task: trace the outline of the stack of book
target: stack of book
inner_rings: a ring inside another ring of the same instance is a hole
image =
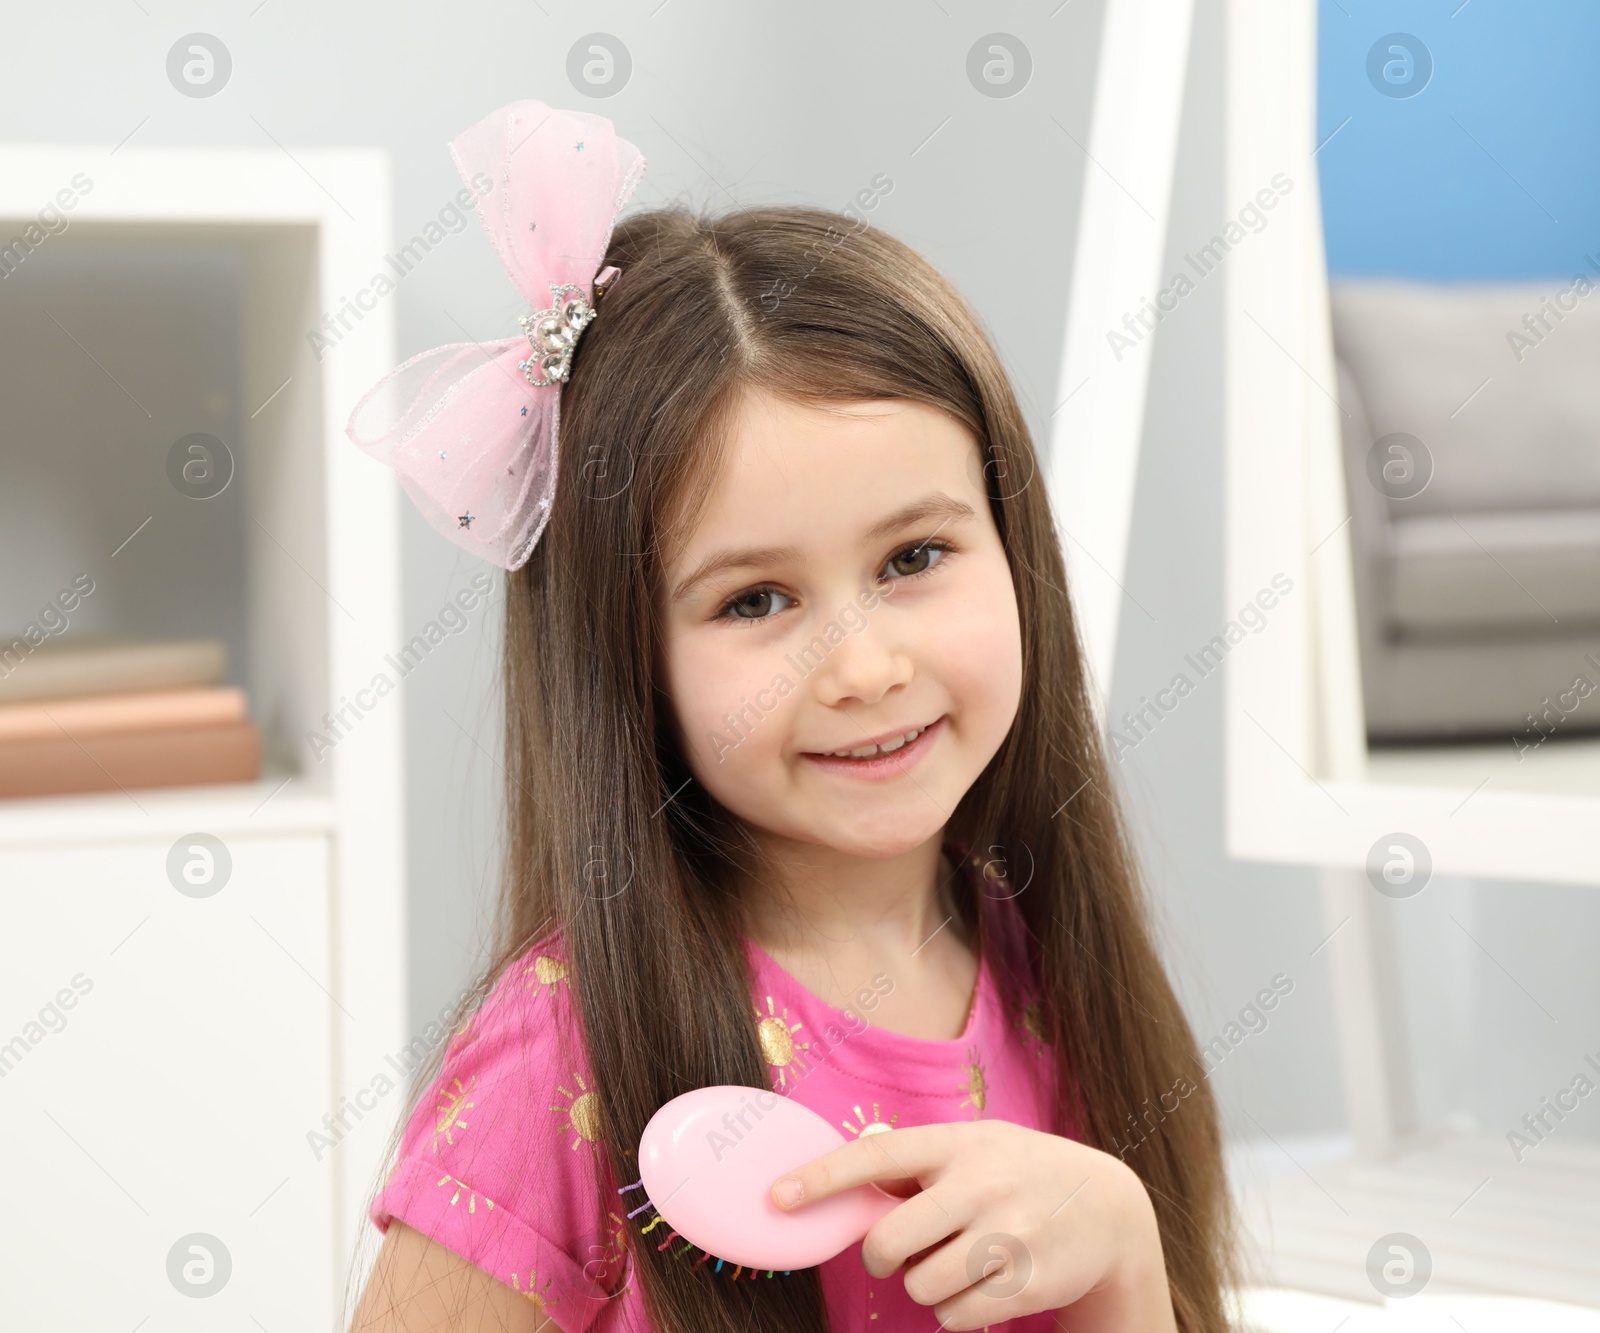
[[[261,744],[259,729],[247,716],[247,700],[241,688],[226,686],[226,648],[218,641],[46,640],[22,657],[0,656],[0,797],[19,797],[106,790],[252,781],[260,776]]]

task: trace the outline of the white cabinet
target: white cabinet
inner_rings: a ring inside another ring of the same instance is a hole
[[[195,148],[104,144],[0,144],[0,246],[13,243],[0,316],[0,497],[0,631],[22,621],[81,570],[97,587],[64,634],[222,638],[263,733],[266,762],[260,783],[0,801],[0,1128],[10,1146],[0,1206],[0,1329],[324,1329],[337,1326],[391,1112],[368,1116],[319,1154],[310,1139],[406,1045],[402,698],[391,697],[318,753],[310,740],[404,640],[399,613],[399,491],[392,474],[348,443],[343,428],[359,395],[396,364],[393,299],[365,310],[329,351],[309,336],[382,269],[393,231],[388,157],[363,148]],[[175,440],[195,429],[225,434],[238,471],[220,498],[192,498],[169,485],[164,462]],[[172,846],[198,832],[220,840],[232,863],[226,884],[205,897],[181,891],[167,873]],[[65,224],[43,231],[40,209],[81,176]]]
[[[17,1329],[131,1327],[146,1315],[162,1329],[249,1327],[252,1315],[269,1329],[325,1327],[333,1298],[333,1177],[327,1156],[318,1163],[306,1139],[334,1104],[333,1047],[340,1014],[330,992],[329,842],[326,836],[222,838],[231,866],[221,887],[201,898],[204,884],[175,888],[167,872],[172,839],[80,848],[51,847],[0,852],[0,907],[11,944],[1,976],[0,1133],[9,1144],[6,1325]],[[221,1243],[185,1253],[176,1283],[167,1272],[174,1243],[197,1232]],[[194,866],[207,855],[180,853]]]

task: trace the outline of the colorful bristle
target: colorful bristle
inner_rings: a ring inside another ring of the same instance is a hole
[[[677,1257],[698,1248],[674,1230],[669,1229],[669,1235],[655,1247],[658,1251],[665,1250],[674,1238],[685,1239],[684,1247],[676,1251]],[[696,1267],[715,1258],[714,1272],[721,1273],[728,1262],[701,1249],[700,1256],[692,1266]],[[761,1270],[754,1268],[747,1269],[742,1265],[735,1265],[729,1275],[734,1281],[747,1271],[750,1278],[754,1279],[760,1275]],[[641,1236],[649,1233],[666,1219],[658,1212],[640,1231]],[[653,1203],[647,1198],[645,1203],[627,1213],[629,1219],[653,1207]],[[643,1187],[642,1179],[620,1188],[616,1192],[621,1195]],[[769,1278],[773,1277],[776,1270],[768,1269],[764,1274]],[[782,1270],[782,1275],[790,1275],[793,1270]]]

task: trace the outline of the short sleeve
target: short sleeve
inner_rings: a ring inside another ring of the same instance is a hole
[[[395,1165],[368,1214],[383,1233],[395,1217],[529,1298],[565,1333],[586,1329],[601,1310],[626,1264],[627,1224],[617,1208],[601,1214],[596,1177],[609,1179],[592,1080],[580,1063],[582,1048],[570,967],[559,937],[551,937],[510,964],[462,1030],[451,1036],[441,1071],[405,1125]]]

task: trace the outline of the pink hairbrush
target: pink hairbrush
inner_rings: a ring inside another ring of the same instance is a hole
[[[782,1175],[844,1144],[846,1138],[811,1109],[770,1091],[737,1085],[715,1085],[686,1093],[661,1106],[643,1130],[637,1155],[642,1178],[618,1193],[643,1188],[649,1199],[629,1216],[653,1207],[659,1216],[643,1229],[647,1233],[664,1220],[671,1231],[657,1248],[662,1249],[676,1237],[705,1252],[696,1264],[715,1259],[718,1273],[726,1263],[736,1265],[735,1278],[747,1267],[752,1277],[819,1265],[862,1238],[872,1225],[903,1200],[869,1183],[784,1212],[771,1200],[771,1186]]]

